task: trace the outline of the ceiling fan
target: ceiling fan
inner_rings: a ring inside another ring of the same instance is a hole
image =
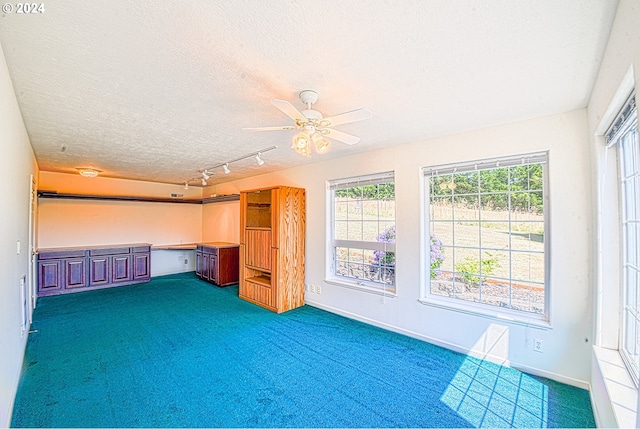
[[[263,131],[300,130],[293,138],[291,148],[301,155],[311,157],[311,143],[313,143],[318,153],[325,153],[330,143],[324,138],[327,137],[351,145],[358,143],[360,138],[331,128],[337,125],[369,119],[373,116],[369,110],[362,108],[325,118],[319,111],[312,109],[312,105],[318,101],[318,94],[312,90],[303,90],[299,95],[301,101],[306,105],[306,109],[301,112],[288,101],[276,99],[270,100],[272,104],[295,121],[295,125],[270,127],[244,128],[244,130]]]

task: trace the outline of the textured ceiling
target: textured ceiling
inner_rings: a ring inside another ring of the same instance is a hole
[[[107,1],[67,0],[44,3],[45,13],[24,15],[13,12],[0,14],[0,38],[23,117],[41,170],[67,172],[89,166],[102,170],[104,176],[181,184],[203,169],[273,145],[279,146],[264,156],[266,164],[259,168],[252,159],[231,164],[232,173],[225,176],[219,168],[210,184],[394,145],[585,107],[598,70],[617,5],[614,0],[408,0],[323,0],[233,1],[191,0],[187,2],[113,0]],[[302,158],[289,148],[293,131],[249,132],[242,127],[290,125],[294,122],[268,102],[275,98],[289,100],[302,111],[298,92],[313,88],[320,96],[314,108],[329,116],[363,107],[373,112],[373,119],[335,127],[362,138],[354,147],[333,141],[328,154]]]

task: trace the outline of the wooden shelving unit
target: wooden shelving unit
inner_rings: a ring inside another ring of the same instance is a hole
[[[121,201],[148,202],[165,203],[205,204],[239,200],[239,194],[219,195],[219,196],[197,199],[171,198],[132,196],[100,195],[86,194],[59,193],[55,191],[38,190],[38,198],[59,199],[92,200]]]
[[[306,198],[304,189],[281,186],[241,192],[240,197],[241,227],[240,240],[240,281],[239,294],[241,298],[279,313],[304,305],[305,212]]]

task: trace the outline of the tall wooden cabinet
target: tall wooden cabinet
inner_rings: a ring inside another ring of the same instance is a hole
[[[240,297],[275,312],[280,313],[304,305],[305,255],[305,218],[306,199],[305,189],[280,186],[240,192],[240,270],[239,293]]]

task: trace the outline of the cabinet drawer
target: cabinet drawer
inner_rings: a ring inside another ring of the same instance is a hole
[[[273,291],[271,287],[263,282],[253,282],[248,278],[244,283],[240,294],[249,299],[257,303],[259,303],[269,307],[274,307]]]
[[[203,246],[202,248],[202,252],[208,254],[216,256],[218,255],[218,248],[216,247],[211,247]]]
[[[131,248],[129,247],[120,247],[116,248],[109,248],[91,249],[89,252],[90,256],[110,255],[125,254],[129,254]]]
[[[84,257],[85,253],[85,249],[81,249],[77,250],[65,250],[43,251],[38,251],[38,260],[60,259]]]
[[[141,253],[150,252],[150,246],[137,246],[131,248],[133,253]]]

